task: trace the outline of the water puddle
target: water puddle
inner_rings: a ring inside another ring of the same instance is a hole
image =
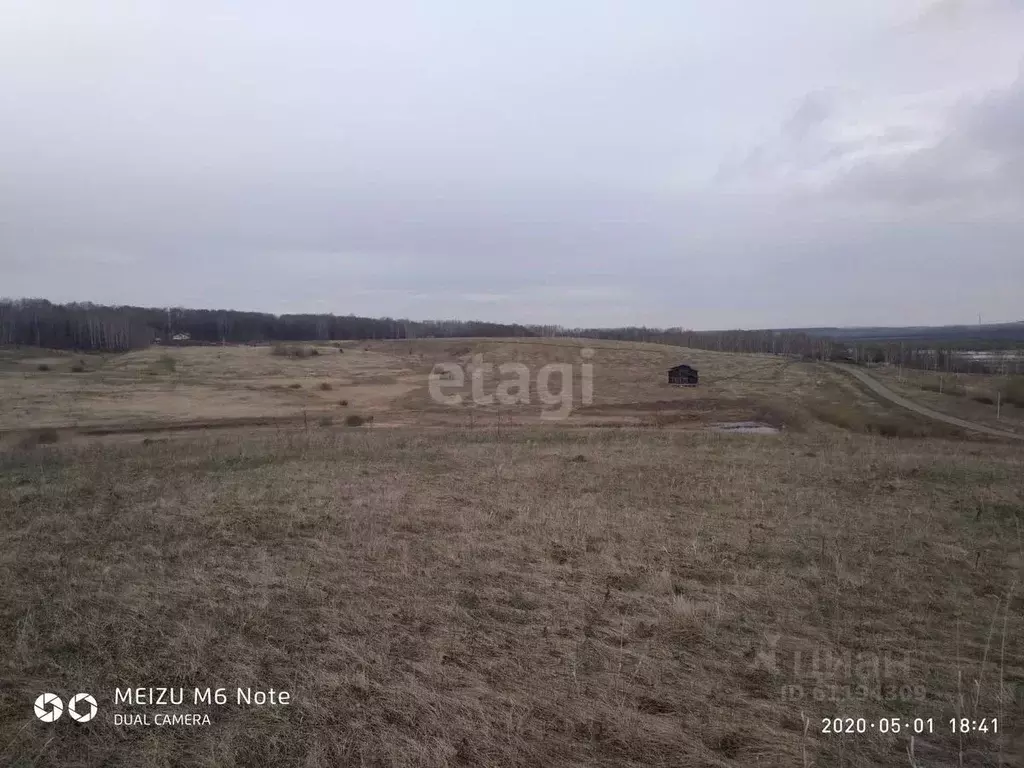
[[[710,427],[712,431],[734,434],[738,433],[749,434],[779,434],[780,430],[772,426],[756,422],[747,421],[743,422],[729,422],[714,424]]]

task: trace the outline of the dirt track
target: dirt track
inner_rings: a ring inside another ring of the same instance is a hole
[[[1024,435],[992,428],[945,414],[914,402],[903,397],[890,389],[859,368],[839,363],[831,363],[833,367],[851,375],[877,394],[893,403],[927,417],[968,430],[997,437],[1024,440]]]

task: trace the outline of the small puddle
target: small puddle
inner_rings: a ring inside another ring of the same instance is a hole
[[[772,426],[756,422],[728,422],[715,424],[710,427],[712,431],[727,433],[762,434],[779,434],[780,430]]]

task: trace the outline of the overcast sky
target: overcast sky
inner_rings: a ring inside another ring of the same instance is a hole
[[[1024,320],[1024,0],[617,0],[547,0],[543,2],[267,0],[0,0],[0,295],[117,303],[511,321],[597,326],[641,324],[698,328],[951,323]]]

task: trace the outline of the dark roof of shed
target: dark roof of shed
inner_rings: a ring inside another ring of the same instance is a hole
[[[686,364],[679,364],[669,369],[669,372],[684,371],[697,373],[696,369]]]

